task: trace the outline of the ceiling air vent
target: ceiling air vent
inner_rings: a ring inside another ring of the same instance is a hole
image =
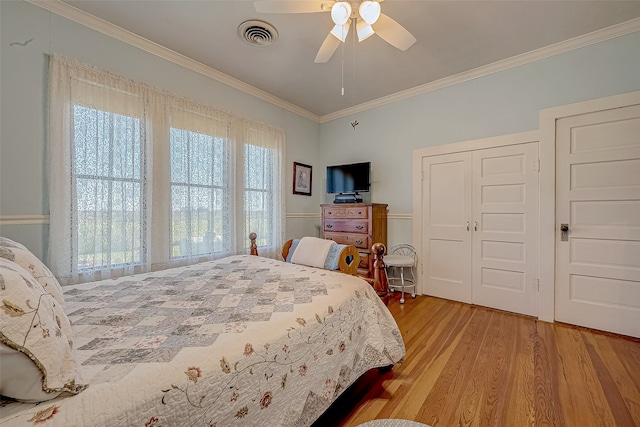
[[[238,28],[238,34],[243,40],[253,46],[264,47],[272,45],[278,38],[278,32],[273,26],[266,22],[259,20],[249,20],[240,24]]]

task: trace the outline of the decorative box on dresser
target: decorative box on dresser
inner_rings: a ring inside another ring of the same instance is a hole
[[[322,204],[322,237],[336,242],[340,244],[348,244],[357,247],[361,258],[358,272],[367,277],[373,277],[373,257],[371,253],[372,244],[379,242],[387,246],[387,204],[373,203],[347,203],[345,204]]]

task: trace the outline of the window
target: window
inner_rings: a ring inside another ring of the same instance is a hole
[[[225,139],[182,129],[171,128],[171,219],[172,257],[205,255],[206,254],[230,254],[230,225],[227,220],[229,211],[229,154],[228,143]]]
[[[241,150],[242,156],[240,166],[243,182],[238,199],[242,201],[242,208],[237,211],[242,213],[242,228],[237,231],[245,236],[252,231],[256,232],[258,237],[257,242],[262,256],[279,257],[283,241],[284,221],[282,214],[284,207],[284,201],[281,176],[284,168],[282,152],[283,134],[271,128],[257,126],[253,123],[245,123],[238,138],[242,145]]]
[[[258,232],[261,255],[277,257],[283,243],[284,231],[283,172],[284,134],[281,130],[222,111],[76,62],[53,56],[50,61],[50,226],[49,253],[51,269],[62,283],[76,283],[113,277],[248,252],[250,231]]]
[[[276,199],[273,184],[274,162],[274,155],[273,151],[265,147],[246,144],[244,152],[244,204],[246,223],[246,230],[256,231],[258,237],[257,242],[258,246],[268,246],[271,238],[269,231],[272,227],[272,213],[274,208],[273,204]]]
[[[144,172],[142,160],[142,136],[141,119],[78,105],[74,105],[73,112],[74,134],[74,157],[75,201],[77,224],[77,265],[78,271],[116,266],[140,264],[142,256],[143,222],[144,213],[142,203],[143,181]]]

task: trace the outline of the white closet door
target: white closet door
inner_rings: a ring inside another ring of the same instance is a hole
[[[640,337],[640,105],[590,113],[558,120],[556,127],[556,234],[556,320],[632,336]],[[562,241],[559,226],[568,223],[568,241]]]
[[[422,248],[424,256],[424,280],[423,291],[429,295],[471,303],[471,235],[470,231],[471,169],[471,152],[424,157],[422,161],[422,201],[423,223]]]
[[[528,315],[537,315],[537,262],[538,240],[538,142],[473,151],[473,216],[472,259],[473,271],[472,300],[475,304]]]

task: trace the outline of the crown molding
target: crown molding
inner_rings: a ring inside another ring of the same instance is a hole
[[[24,225],[45,224],[49,224],[49,215],[2,215],[0,218],[0,226],[15,225]]]
[[[83,11],[60,0],[24,0],[27,2],[109,36],[135,47],[215,80],[303,117],[319,123],[320,116],[281,99],[235,78],[212,68],[131,32]]]
[[[551,45],[518,55],[467,71],[406,90],[349,108],[325,115],[320,117],[320,123],[327,122],[412,97],[498,72],[550,57],[619,37],[635,32],[640,31],[640,17],[631,20]]]
[[[564,41],[441,79],[383,97],[332,113],[320,116],[306,110],[203,64],[106,21],[89,14],[60,0],[24,0],[30,3],[114,38],[215,80],[284,109],[318,123],[324,123],[443,88],[536,61],[639,31],[640,31],[640,17]]]

